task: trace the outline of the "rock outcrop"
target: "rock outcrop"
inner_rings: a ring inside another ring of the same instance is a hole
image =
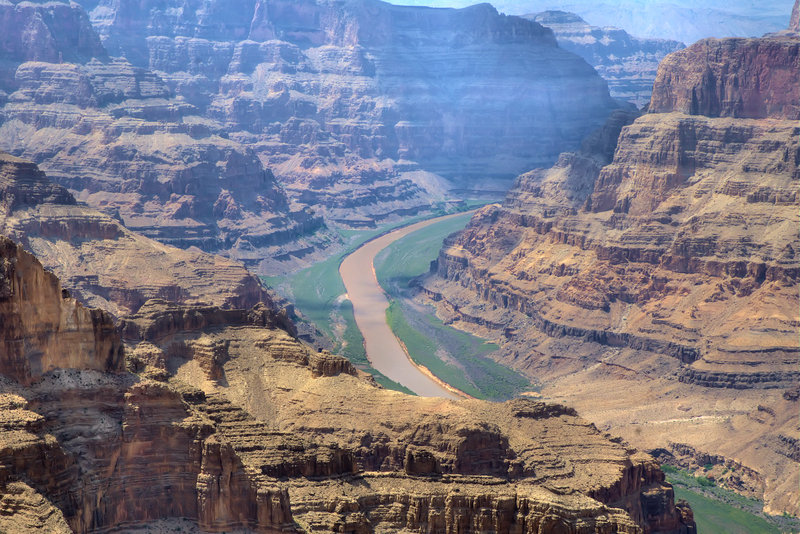
[[[0,319],[3,325],[2,350],[0,357],[0,373],[24,385],[40,380],[43,375],[57,368],[89,369],[105,372],[121,371],[124,363],[122,344],[110,316],[98,310],[87,309],[63,292],[57,278],[44,270],[37,260],[6,237],[1,237],[0,242],[2,261],[0,269]]]
[[[91,307],[102,307],[118,317],[137,312],[146,301],[153,298],[165,298],[177,303],[204,303],[225,308],[249,308],[263,302],[271,306],[271,300],[259,281],[237,262],[195,250],[182,250],[159,243],[130,231],[115,218],[78,202],[65,188],[54,184],[34,164],[0,152],[0,233],[9,236],[37,255],[46,267],[58,275],[74,297]]]
[[[424,288],[447,318],[504,341],[503,361],[542,381],[546,395],[568,402],[598,424],[608,425],[635,444],[651,448],[664,447],[676,437],[704,454],[717,454],[759,473],[768,512],[797,511],[797,463],[784,453],[781,437],[796,432],[792,416],[797,407],[781,392],[799,381],[798,309],[798,183],[800,179],[800,137],[797,124],[800,81],[800,41],[797,37],[773,36],[760,39],[705,40],[667,57],[659,69],[649,112],[622,129],[615,149],[589,140],[580,154],[563,154],[555,167],[522,175],[503,203],[480,210],[465,231],[448,239]],[[630,120],[619,117],[605,129],[613,133]],[[774,413],[766,417],[757,407],[775,406]]]
[[[408,171],[419,168],[452,178],[462,188],[473,178],[512,176],[530,167],[552,162],[563,147],[574,146],[615,107],[603,82],[584,61],[558,48],[551,32],[531,21],[501,15],[487,3],[460,10],[402,7],[375,1],[281,1],[249,1],[231,10],[225,2],[146,2],[122,9],[116,2],[83,2],[110,53],[123,55],[136,66],[152,69],[174,91],[231,132],[231,138],[249,144],[273,170],[295,200],[323,208],[331,220],[355,224],[418,208],[421,191],[431,186]]]
[[[665,59],[661,66],[653,91],[650,112],[657,113],[679,112],[686,114],[714,117],[756,118],[773,118],[787,120],[800,120],[800,62],[797,39],[766,38],[762,39],[706,39]]]
[[[547,11],[524,16],[552,30],[557,38],[559,46],[582,57],[608,82],[610,94],[614,97],[631,102],[640,108],[649,102],[659,63],[667,55],[686,46],[681,42],[663,39],[641,38],[633,36],[620,28],[592,26],[577,15],[562,11]]]
[[[686,512],[674,504],[673,492],[654,460],[603,434],[566,407],[522,399],[500,404],[413,397],[379,388],[341,357],[311,351],[275,325],[281,320],[271,310],[231,311],[150,301],[120,327],[129,353],[125,366],[120,336],[102,312],[86,310],[63,294],[57,279],[7,238],[2,238],[3,292],[0,298],[2,338],[8,340],[0,364],[0,526],[19,532],[98,532],[176,528],[177,523],[204,532],[242,529],[253,532],[432,530],[447,532],[550,532],[695,533]]]

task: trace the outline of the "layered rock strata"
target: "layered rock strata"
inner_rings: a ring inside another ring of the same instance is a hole
[[[683,43],[671,40],[634,37],[620,28],[592,26],[577,15],[562,11],[548,11],[525,16],[554,31],[559,46],[582,57],[608,82],[610,94],[614,97],[630,102],[641,108],[649,102],[659,63],[664,57],[673,52],[685,48]]]
[[[414,207],[414,198],[431,186],[405,171],[419,168],[453,178],[460,187],[470,178],[511,177],[532,166],[551,162],[565,146],[574,146],[615,107],[602,80],[584,61],[558,48],[551,32],[531,21],[501,15],[488,4],[457,10],[393,6],[376,0],[328,2],[323,1],[249,1],[232,10],[226,2],[147,2],[124,8],[112,1],[84,2],[106,47],[138,66],[153,69],[173,91],[225,126],[233,138],[251,145],[287,186],[292,198],[324,207],[331,219],[354,223]]]
[[[667,57],[660,67],[649,112],[621,130],[615,150],[586,147],[580,154],[563,154],[555,167],[522,175],[502,205],[480,210],[465,231],[448,239],[425,289],[449,319],[505,341],[504,361],[545,384],[545,393],[574,405],[594,421],[611,427],[638,445],[668,449],[671,442],[745,466],[756,473],[749,490],[764,496],[768,512],[797,511],[797,466],[785,437],[796,433],[796,400],[782,393],[800,380],[798,340],[798,195],[800,153],[797,103],[800,84],[800,39],[780,36],[758,39],[705,40]]]
[[[126,226],[154,239],[183,248],[194,246],[240,258],[258,267],[262,257],[301,257],[327,237],[313,235],[324,227],[321,217],[287,199],[285,192],[252,149],[228,137],[221,124],[203,116],[198,108],[174,94],[158,75],[120,58],[109,58],[79,5],[62,1],[43,3],[6,3],[0,7],[4,43],[0,57],[3,73],[0,77],[0,149],[39,163],[54,181],[72,190],[81,201],[123,220]]]
[[[150,298],[165,298],[178,303],[204,303],[225,308],[249,308],[263,301],[271,306],[271,300],[257,278],[248,273],[244,266],[234,261],[193,250],[181,250],[152,240],[132,232],[123,226],[118,219],[78,202],[65,188],[54,184],[34,164],[0,152],[0,233],[9,236],[37,255],[44,265],[58,275],[75,298],[93,307],[102,307],[118,317],[136,312]]]
[[[236,312],[210,307],[188,307],[152,300],[120,326],[129,357],[124,362],[120,334],[107,326],[107,315],[84,309],[63,293],[57,279],[18,246],[2,238],[3,292],[0,296],[4,340],[19,340],[24,352],[4,350],[0,371],[0,524],[17,532],[120,532],[184,526],[203,532],[238,530],[257,532],[432,530],[447,532],[695,532],[692,520],[673,503],[673,493],[653,459],[609,438],[566,407],[521,399],[501,404],[412,397],[378,388],[343,358],[309,350],[276,326],[281,318],[265,307]]]

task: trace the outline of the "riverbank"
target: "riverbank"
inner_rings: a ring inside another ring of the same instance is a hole
[[[464,215],[459,213],[422,221],[390,232],[366,243],[344,259],[340,266],[339,271],[352,306],[356,323],[364,338],[367,357],[374,368],[392,380],[399,383],[420,395],[461,398],[420,369],[412,362],[386,322],[386,312],[390,304],[377,279],[373,264],[376,255],[393,242],[432,224]]]

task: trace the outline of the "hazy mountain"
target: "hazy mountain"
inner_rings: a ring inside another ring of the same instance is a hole
[[[592,24],[600,26],[610,25],[621,28],[636,36],[674,39],[689,44],[706,37],[752,37],[785,29],[793,4],[792,0],[770,0],[766,2],[751,0],[724,2],[720,0],[622,0],[597,2],[589,0],[496,0],[491,3],[499,10],[508,14],[520,15],[549,10],[560,10],[576,13]],[[473,4],[471,0],[392,0],[397,4],[461,7]]]

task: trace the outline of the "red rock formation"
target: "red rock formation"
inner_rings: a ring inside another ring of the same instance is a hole
[[[684,433],[687,405],[695,417],[709,417],[706,428],[686,438],[698,452],[714,453],[747,466],[768,482],[764,488],[768,511],[792,510],[799,496],[783,474],[797,471],[780,437],[789,431],[792,407],[779,392],[797,382],[800,347],[797,342],[798,216],[800,165],[797,124],[800,98],[800,41],[795,37],[777,35],[759,39],[706,40],[672,55],[661,64],[649,112],[621,130],[612,161],[585,153],[562,155],[555,167],[522,175],[502,206],[484,207],[465,230],[446,242],[436,265],[438,275],[423,284],[446,318],[505,340],[503,361],[546,383],[544,392],[572,403],[599,424],[611,424],[629,440],[652,448],[665,447],[675,432]],[[736,432],[712,419],[736,416],[707,402],[708,398],[735,398],[755,414],[764,394],[779,408],[768,423],[755,415]],[[621,394],[614,408],[599,407],[596,398],[618,387]],[[642,428],[631,423],[636,418],[661,422]],[[666,389],[678,396],[660,396]]]
[[[670,55],[660,65],[649,109],[652,113],[678,112],[713,117],[800,119],[800,42],[795,39],[709,39],[701,41],[682,51]]]
[[[58,368],[90,369],[107,372],[120,371],[123,366],[123,348],[110,316],[103,311],[87,309],[63,292],[57,278],[43,269],[38,261],[7,238],[0,236],[0,316],[3,326],[3,347],[0,359],[0,372],[25,385],[40,379],[43,374]]]
[[[440,399],[422,399],[380,389],[340,357],[312,352],[282,331],[267,326],[268,310],[234,313],[211,308],[182,308],[154,300],[124,328],[127,333],[146,333],[149,353],[163,352],[164,373],[123,373],[117,367],[100,366],[91,346],[34,376],[19,376],[15,368],[2,366],[2,386],[25,396],[0,394],[0,502],[5,503],[0,524],[21,532],[44,528],[57,532],[105,532],[113,529],[162,527],[179,518],[206,532],[246,529],[256,532],[434,529],[450,532],[499,532],[584,531],[691,533],[695,528],[674,505],[671,491],[650,456],[632,453],[578,418],[572,409],[522,399],[499,405],[475,401],[457,403]],[[58,284],[32,257],[5,239],[2,249],[6,272],[24,280],[45,279],[55,283],[26,287],[27,298],[62,300]],[[54,327],[35,314],[21,314],[18,323],[45,336]],[[84,336],[96,346],[119,345],[116,333],[98,328]],[[196,348],[226,345],[226,357],[209,363],[207,351]],[[12,339],[16,323],[2,318],[3,338]],[[135,369],[140,348],[132,337],[129,367]],[[42,354],[26,353],[29,363]],[[208,375],[208,362],[217,374]]]

